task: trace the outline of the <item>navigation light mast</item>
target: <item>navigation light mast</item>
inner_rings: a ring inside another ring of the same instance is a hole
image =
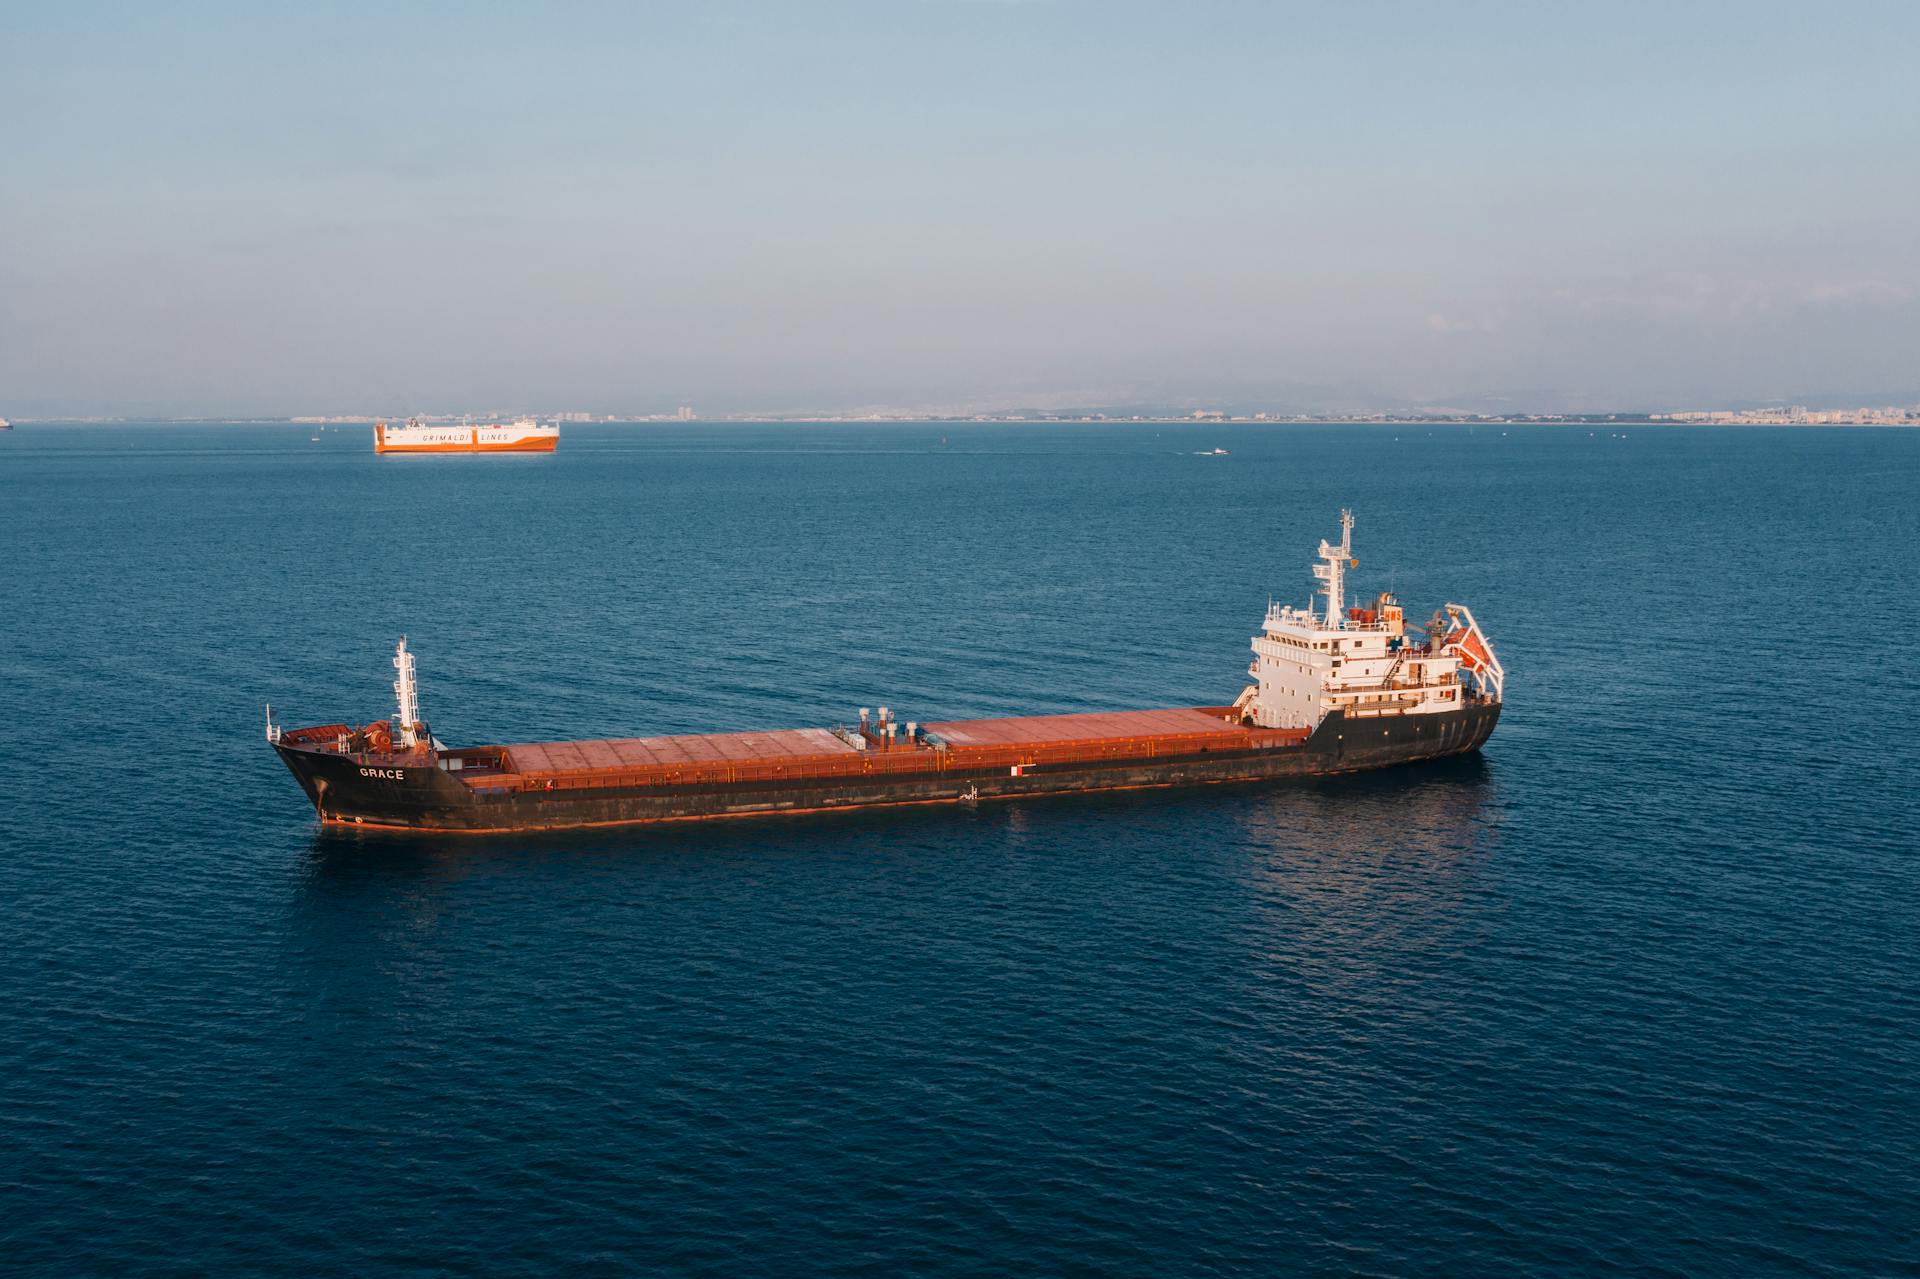
[[[1324,584],[1323,589],[1327,598],[1326,629],[1342,629],[1344,625],[1344,572],[1351,564],[1351,535],[1354,521],[1350,510],[1343,509],[1341,513],[1342,541],[1338,546],[1332,546],[1322,539],[1318,554],[1323,563],[1313,566],[1312,573]]]
[[[398,704],[398,719],[395,726],[397,739],[404,747],[411,749],[417,746],[419,740],[416,725],[419,719],[414,657],[408,650],[404,635],[399,641],[393,663],[398,673],[394,686]]]

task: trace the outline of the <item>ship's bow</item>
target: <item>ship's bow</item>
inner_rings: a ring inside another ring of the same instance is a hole
[[[322,821],[340,824],[455,829],[468,825],[475,799],[469,788],[440,768],[431,755],[389,757],[348,754],[279,742],[273,748],[295,778]]]

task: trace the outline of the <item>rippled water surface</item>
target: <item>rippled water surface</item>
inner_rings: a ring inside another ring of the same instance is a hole
[[[0,438],[5,690],[0,713],[0,1267],[41,1274],[1277,1275],[1879,1275],[1920,1271],[1920,870],[1915,854],[1920,432],[1478,427],[686,426],[570,427],[554,457],[375,458],[365,428],[26,427]],[[1420,617],[1448,598],[1472,604],[1510,669],[1508,713],[1482,757],[1339,781],[524,839],[371,838],[324,833],[260,737],[264,701],[295,723],[385,715],[393,638],[410,636],[435,732],[455,743],[833,723],[882,702],[906,719],[1221,702],[1237,693],[1268,595],[1305,602],[1307,557],[1346,504],[1357,511],[1358,589],[1393,587]]]

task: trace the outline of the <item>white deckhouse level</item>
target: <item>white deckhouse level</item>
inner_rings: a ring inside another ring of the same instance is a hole
[[[1429,634],[1421,644],[1410,643],[1401,605],[1385,592],[1368,608],[1345,606],[1344,572],[1358,563],[1352,559],[1352,514],[1341,511],[1342,542],[1336,547],[1322,540],[1313,573],[1326,600],[1325,611],[1271,604],[1261,633],[1251,641],[1256,658],[1248,670],[1254,681],[1235,703],[1235,709],[1260,728],[1315,728],[1331,711],[1340,710],[1350,718],[1454,711],[1470,700],[1500,700],[1505,673],[1468,608],[1450,603],[1445,606],[1445,635]]]

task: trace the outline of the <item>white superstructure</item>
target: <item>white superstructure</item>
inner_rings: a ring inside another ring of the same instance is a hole
[[[1342,541],[1336,546],[1322,540],[1313,573],[1325,602],[1324,610],[1271,604],[1261,633],[1251,640],[1255,658],[1248,671],[1254,680],[1234,706],[1258,727],[1314,729],[1331,711],[1343,711],[1349,718],[1451,712],[1474,700],[1499,700],[1505,675],[1485,636],[1466,607],[1449,603],[1428,634],[1420,643],[1410,639],[1400,604],[1384,592],[1368,607],[1346,607],[1345,572],[1359,563],[1352,556],[1352,514],[1341,512]]]

